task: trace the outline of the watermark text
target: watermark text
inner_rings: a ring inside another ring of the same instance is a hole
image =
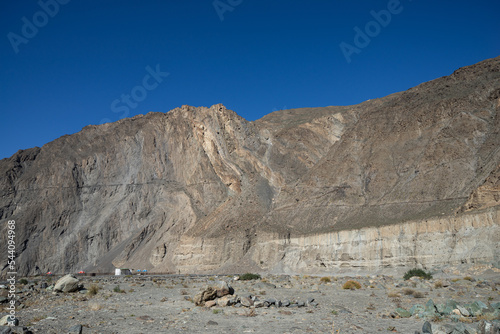
[[[388,26],[391,22],[393,15],[398,15],[404,10],[400,0],[389,0],[387,4],[387,9],[383,9],[379,11],[371,10],[370,15],[375,19],[366,23],[363,30],[356,25],[353,29],[355,33],[353,41],[353,45],[344,41],[339,44],[339,46],[348,64],[351,63],[353,54],[360,54],[362,50],[368,46],[373,38],[377,37],[381,33],[382,29]]]
[[[8,260],[7,265],[8,269],[7,276],[8,298],[8,302],[7,311],[9,316],[7,320],[9,326],[15,326],[16,316],[16,278],[17,274],[16,265],[15,258],[16,260],[16,224],[15,220],[9,220],[7,224],[7,248]]]
[[[19,53],[19,46],[22,44],[26,44],[38,34],[39,29],[47,25],[49,21],[49,18],[53,18],[59,13],[60,5],[64,5],[70,2],[70,0],[39,0],[38,4],[41,10],[34,13],[30,21],[25,15],[21,19],[23,24],[21,28],[21,34],[17,34],[13,32],[8,32],[7,37],[15,53]]]
[[[214,0],[212,4],[213,4],[215,10],[221,21],[224,21],[224,13],[229,12],[231,12],[244,1],[242,0]]]

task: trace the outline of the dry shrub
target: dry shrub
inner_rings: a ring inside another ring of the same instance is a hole
[[[437,281],[436,283],[435,281],[434,287],[437,288],[442,288],[443,286],[443,285],[442,281]]]
[[[413,295],[415,292],[415,290],[408,288],[406,288],[402,290],[403,294],[406,295]]]
[[[89,296],[93,296],[97,294],[100,289],[99,285],[93,284],[89,287],[87,294],[88,293]]]
[[[424,298],[424,294],[422,292],[416,291],[413,293],[413,297],[416,298]]]
[[[343,289],[349,289],[353,290],[355,289],[359,289],[361,288],[361,284],[359,282],[352,280],[350,280],[343,284]]]
[[[103,309],[103,305],[102,305],[98,303],[90,303],[89,305],[89,309],[92,311],[97,311]]]
[[[396,306],[396,307],[401,308],[402,308],[402,304],[400,303],[402,303],[401,299],[397,298],[394,298],[393,301]]]
[[[388,297],[391,298],[399,298],[400,296],[400,294],[395,292],[390,292],[389,294],[388,292]]]
[[[257,315],[254,308],[251,309],[244,315],[248,317],[253,317],[257,316]]]
[[[320,282],[326,283],[330,283],[331,281],[330,277],[322,277],[320,280]]]

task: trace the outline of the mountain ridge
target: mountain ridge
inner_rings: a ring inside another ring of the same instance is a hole
[[[151,113],[100,125],[89,125],[76,134],[63,136],[41,147],[19,151],[11,157],[0,160],[0,219],[18,221],[19,260],[26,265],[22,274],[33,274],[46,271],[73,271],[79,268],[97,271],[109,271],[115,266],[142,267],[163,272],[215,271],[219,268],[233,268],[240,263],[249,268],[281,268],[283,259],[256,260],[260,239],[273,235],[283,240],[317,234],[449,217],[496,207],[500,204],[498,169],[500,165],[500,56],[457,70],[452,74],[382,98],[366,101],[358,105],[280,110],[251,123],[219,103],[209,108],[185,106],[163,113]]]

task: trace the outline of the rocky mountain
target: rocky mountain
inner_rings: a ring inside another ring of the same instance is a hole
[[[434,265],[467,261],[491,263],[500,256],[500,56],[457,70],[452,74],[398,93],[352,106],[297,109],[276,111],[254,122],[247,121],[220,104],[208,108],[184,106],[165,113],[152,113],[97,126],[87,126],[78,133],[62,137],[39,148],[27,149],[0,161],[0,218],[2,223],[1,244],[6,245],[6,221],[15,220],[19,269],[20,274],[35,274],[40,272],[111,271],[114,266],[147,269],[156,272],[212,272],[252,270],[317,272],[347,266],[375,268],[411,264]]]

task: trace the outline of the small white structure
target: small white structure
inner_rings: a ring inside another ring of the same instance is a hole
[[[115,271],[115,276],[126,275],[130,275],[132,274],[130,269],[122,268],[116,268]]]

